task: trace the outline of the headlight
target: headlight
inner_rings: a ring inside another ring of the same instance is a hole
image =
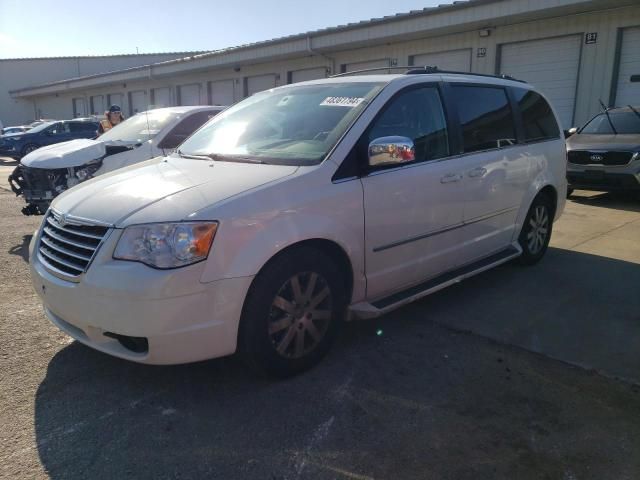
[[[119,240],[113,257],[117,259],[141,262],[150,266],[163,269],[175,268],[195,263],[207,258],[212,243],[218,226],[217,222],[187,222],[183,223],[174,223],[139,225],[127,227]]]

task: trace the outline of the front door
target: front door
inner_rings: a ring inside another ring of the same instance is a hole
[[[415,160],[404,164],[387,167],[372,168],[362,179],[364,193],[367,297],[373,300],[415,284],[455,266],[459,232],[463,216],[463,191],[462,172],[454,161],[449,158],[448,132],[438,87],[432,84],[409,88],[392,98],[365,133],[365,144],[382,137],[399,136],[411,139],[415,146]]]

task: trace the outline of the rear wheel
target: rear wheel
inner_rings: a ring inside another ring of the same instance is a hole
[[[266,266],[254,281],[245,301],[239,332],[239,345],[241,353],[251,367],[272,376],[285,377],[299,373],[315,365],[330,349],[343,319],[347,301],[341,272],[331,257],[316,249],[300,248],[284,254]]]
[[[553,203],[546,194],[540,193],[534,200],[528,212],[519,237],[519,243],[523,251],[522,255],[518,258],[520,263],[526,265],[531,265],[537,263],[544,255],[548,247],[551,236],[553,224]]]

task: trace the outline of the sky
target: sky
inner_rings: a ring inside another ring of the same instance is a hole
[[[96,0],[82,1],[60,0],[0,0],[0,58],[121,54],[208,50],[230,47],[342,24],[434,6],[450,2],[446,0],[261,0],[210,1],[200,0]]]

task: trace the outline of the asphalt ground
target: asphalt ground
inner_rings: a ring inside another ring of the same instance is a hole
[[[70,340],[46,320],[30,284],[27,261],[27,245],[41,218],[20,215],[21,202],[0,185],[0,478],[95,479],[99,478],[342,479],[640,479],[640,381],[636,381],[637,343],[640,256],[634,231],[640,219],[639,200],[579,192],[568,204],[566,216],[556,225],[553,247],[540,265],[530,268],[505,265],[374,321],[347,324],[331,354],[314,370],[288,381],[273,382],[257,378],[233,357],[174,367],[144,366],[109,357]]]

